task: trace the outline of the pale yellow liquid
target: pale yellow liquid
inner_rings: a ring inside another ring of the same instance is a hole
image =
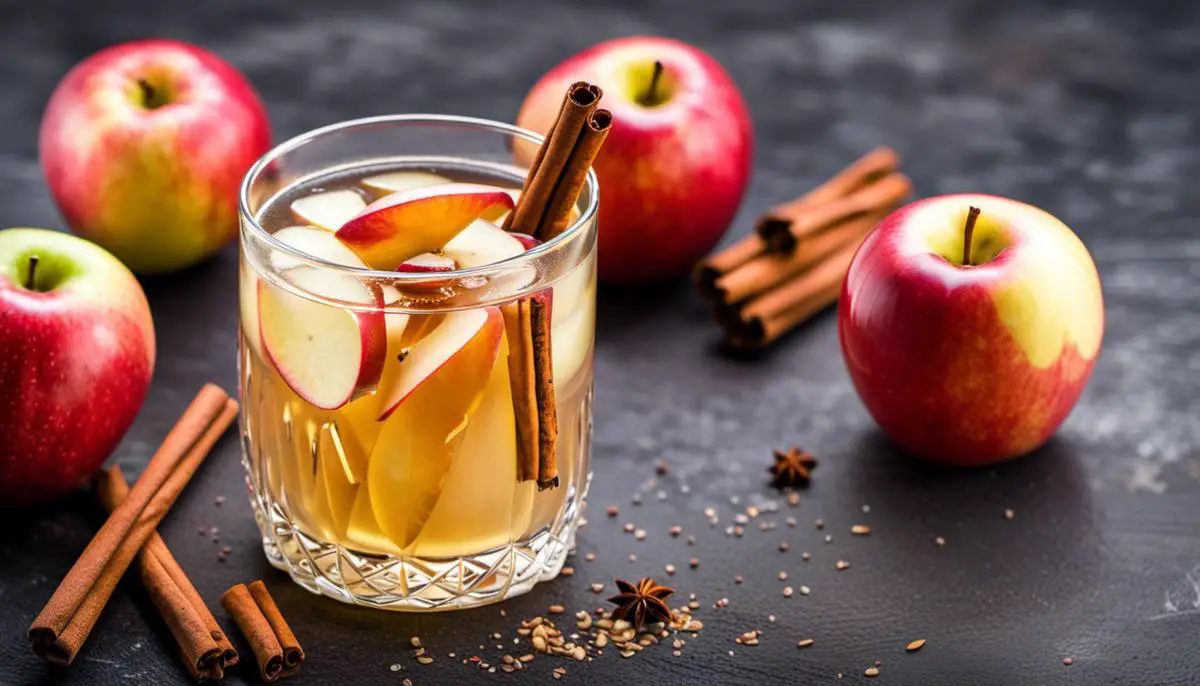
[[[539,492],[533,481],[517,482],[515,428],[505,339],[490,369],[456,368],[453,360],[422,385],[385,421],[376,421],[380,402],[373,390],[334,411],[321,410],[304,401],[286,383],[249,334],[257,329],[243,321],[242,345],[244,412],[252,465],[271,500],[285,507],[293,524],[313,538],[361,552],[432,558],[469,556],[525,539],[552,524],[564,509],[567,494],[584,486],[595,308],[595,274],[591,258],[556,285],[556,299],[574,307],[554,308],[551,334],[559,428],[557,450],[560,487]],[[426,333],[434,327],[420,325],[417,318],[441,315],[413,315],[405,330]],[[257,278],[249,264],[243,264],[243,289]],[[399,351],[388,349],[389,365]],[[407,337],[401,342],[408,347],[418,339]]]

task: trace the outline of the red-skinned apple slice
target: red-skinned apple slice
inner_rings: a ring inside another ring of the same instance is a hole
[[[318,193],[300,198],[293,202],[289,208],[297,221],[331,231],[336,231],[347,221],[355,216],[365,208],[366,202],[357,192],[350,190],[338,190]]]
[[[454,270],[457,266],[455,260],[449,256],[433,253],[423,253],[404,262],[395,269],[396,272],[417,273],[445,272]]]
[[[387,349],[387,325],[379,293],[350,275],[306,266],[298,266],[287,270],[283,277],[302,291],[345,303],[367,306],[372,309],[356,311],[306,298],[260,280],[258,288],[259,329],[265,353],[290,388],[304,400],[321,409],[337,409],[380,380]],[[295,227],[274,234],[281,240],[316,257],[337,262],[336,250],[346,250],[333,236],[315,228]]]
[[[513,199],[508,193],[495,187],[476,184],[449,183],[419,188],[391,194],[369,205],[337,230],[337,237],[357,253],[362,260],[375,269],[393,270],[406,261],[423,253],[437,251],[491,207],[513,208]]]
[[[379,420],[384,420],[407,398],[428,379],[450,362],[465,355],[477,357],[486,372],[495,361],[503,331],[503,321],[498,308],[479,308],[448,313],[437,327],[408,350],[395,375],[386,386],[379,389]]]

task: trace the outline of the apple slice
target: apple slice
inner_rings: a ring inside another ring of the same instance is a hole
[[[366,202],[359,193],[351,190],[339,190],[318,193],[300,198],[293,202],[289,208],[297,221],[331,231],[336,231],[346,222],[364,209]]]
[[[447,243],[440,253],[451,259],[462,269],[467,269],[492,264],[522,253],[527,249],[521,240],[492,223],[484,220],[478,220],[473,222]]]
[[[482,219],[498,224],[502,224],[507,215],[511,212],[512,208],[495,207],[485,211],[481,216]],[[514,205],[518,202],[523,189],[501,189],[512,197]]]
[[[510,209],[514,206],[512,196],[497,187],[475,184],[448,183],[394,193],[370,204],[337,231],[337,236],[352,249],[371,267],[384,270],[393,270],[406,261],[423,253],[437,251],[490,208],[497,206]]]
[[[461,362],[460,366],[467,366],[471,362],[479,362],[477,366],[486,373],[495,361],[503,331],[503,321],[498,308],[479,308],[448,313],[432,332],[423,337],[404,352],[394,377],[379,389],[379,421],[385,420],[397,407],[427,380],[452,361]]]
[[[394,271],[412,273],[426,273],[452,271],[457,267],[455,260],[448,256],[435,253],[423,253],[400,264]]]
[[[380,378],[386,353],[386,324],[382,309],[358,311],[321,303],[260,281],[258,293],[260,328],[264,350],[284,381],[302,399],[320,409],[337,409],[375,384]],[[288,271],[287,278],[301,290],[339,301],[381,308],[382,303],[378,294],[353,277],[309,267],[297,267]]]
[[[273,233],[273,237],[309,256],[318,258],[328,262],[351,267],[366,268],[366,266],[354,251],[338,240],[334,234],[324,230],[309,226],[291,226]],[[276,251],[271,254],[271,264],[277,270],[282,271],[303,265],[303,263],[284,253]]]
[[[360,182],[367,190],[380,194],[384,194],[405,191],[412,189],[441,184],[450,183],[449,179],[430,172],[416,171],[398,171],[365,178]]]

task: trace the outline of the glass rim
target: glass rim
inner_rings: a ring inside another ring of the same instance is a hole
[[[427,273],[390,271],[357,267],[328,261],[300,250],[277,239],[261,225],[249,208],[252,184],[272,162],[320,137],[361,127],[383,124],[448,124],[474,126],[528,141],[541,147],[545,138],[535,132],[510,124],[482,118],[455,115],[414,113],[382,115],[346,120],[307,131],[277,144],[255,162],[243,177],[238,196],[238,210],[244,225],[271,248],[282,252],[308,266],[345,273],[356,278],[387,279],[402,283],[427,281],[431,275]],[[437,272],[435,277],[442,279],[469,277],[516,268],[533,261],[572,239],[595,218],[598,208],[599,195],[598,182],[594,168],[588,168],[585,187],[587,201],[579,217],[557,236],[517,255],[476,267]]]

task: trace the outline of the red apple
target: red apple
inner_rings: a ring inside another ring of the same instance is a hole
[[[751,121],[744,102],[733,81],[717,62],[695,47],[670,39],[642,36],[606,41],[570,58],[542,77],[526,98],[517,119],[518,125],[544,134],[555,119],[569,84],[582,79],[604,88],[602,106],[612,111],[615,123],[594,165],[600,182],[600,201],[598,271],[601,282],[632,283],[669,279],[684,274],[718,242],[730,224],[745,191],[751,169],[753,144]],[[656,64],[662,67],[656,79]]]
[[[237,195],[245,171],[269,148],[270,134],[265,108],[247,80],[230,65],[201,48],[174,41],[149,40],[127,43],[102,50],[74,67],[57,86],[44,113],[39,140],[41,162],[51,191],[68,224],[77,233],[105,247],[137,273],[161,273],[177,270],[207,258],[236,236],[238,222]]]
[[[838,321],[842,349],[854,386],[874,419],[902,447],[922,457],[957,465],[985,465],[1025,454],[1044,444],[1073,408],[1091,373],[1103,336],[1104,315],[1099,276],[1086,247],[1070,229],[1047,212],[1015,200],[985,195],[948,195],[915,202],[892,213],[869,235],[853,259],[840,297]],[[972,207],[979,209],[976,221],[968,218]],[[964,243],[970,244],[969,259],[964,260]]]
[[[155,338],[150,311],[142,290],[129,270],[105,250],[80,238],[47,230],[25,228],[0,230],[0,504],[38,504],[70,491],[84,482],[114,450],[136,416],[146,396],[155,360]]]

